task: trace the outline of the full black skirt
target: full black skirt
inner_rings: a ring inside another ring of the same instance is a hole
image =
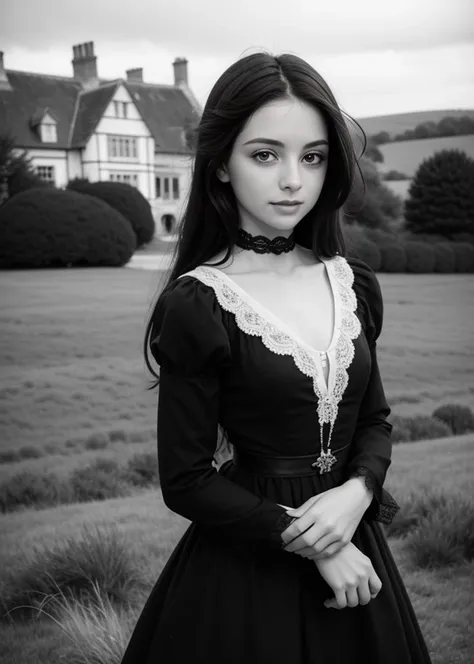
[[[293,553],[225,541],[194,523],[188,528],[167,562],[144,607],[130,639],[122,664],[414,664],[429,664],[431,660],[410,601],[380,523],[363,519],[353,537],[353,543],[370,558],[383,586],[377,597],[364,606],[339,610],[325,608],[324,600],[334,596],[331,589],[321,577],[314,563]],[[220,471],[230,479],[278,503],[297,507],[312,496],[343,483],[342,471],[302,478],[271,478],[258,476],[227,462]]]

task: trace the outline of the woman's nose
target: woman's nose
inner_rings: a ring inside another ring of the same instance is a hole
[[[289,189],[293,191],[296,191],[301,188],[302,185],[299,164],[289,163],[282,167],[280,175],[280,189]]]

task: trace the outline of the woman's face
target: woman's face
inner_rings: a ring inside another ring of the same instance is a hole
[[[270,238],[280,235],[288,236],[301,219],[312,209],[319,197],[327,171],[328,145],[327,127],[320,111],[303,101],[285,98],[264,105],[253,114],[235,141],[228,163],[216,173],[221,181],[230,183],[237,201],[241,227],[253,235],[262,234]],[[298,202],[294,206],[278,204],[282,201]]]

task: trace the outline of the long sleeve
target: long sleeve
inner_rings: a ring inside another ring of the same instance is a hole
[[[380,286],[375,274],[370,267],[358,259],[350,258],[355,277],[354,286],[365,323],[364,328],[370,352],[371,366],[369,380],[359,409],[357,422],[352,443],[353,452],[348,467],[350,477],[363,476],[367,485],[373,492],[373,500],[366,513],[367,517],[389,525],[399,508],[393,497],[383,487],[387,472],[391,463],[392,445],[391,439],[392,425],[386,420],[391,412],[385,396],[377,358],[377,340],[381,333],[383,322],[383,300]]]
[[[158,438],[158,461],[162,492],[165,503],[170,509],[206,529],[211,529],[223,537],[243,543],[263,544],[275,548],[282,548],[281,534],[292,520],[282,507],[241,487],[220,474],[212,464],[216,447],[222,372],[232,363],[231,350],[221,311],[212,289],[192,276],[184,276],[171,283],[160,296],[154,315],[150,349],[160,368],[157,432]]]

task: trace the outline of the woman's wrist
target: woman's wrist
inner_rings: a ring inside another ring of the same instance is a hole
[[[359,500],[364,510],[365,511],[370,505],[372,501],[373,497],[373,492],[367,485],[365,481],[364,477],[359,476],[355,476],[350,478],[346,481],[344,485],[351,489],[354,493],[355,499]]]

